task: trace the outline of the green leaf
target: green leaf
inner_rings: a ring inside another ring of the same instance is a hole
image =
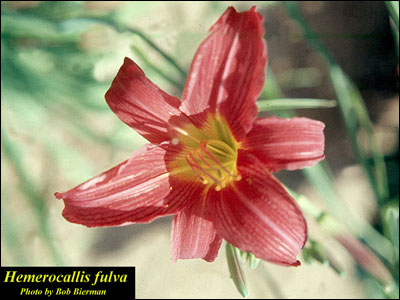
[[[398,196],[389,203],[382,209],[382,217],[385,235],[391,240],[397,252],[397,261],[399,257],[399,203]]]
[[[379,202],[383,203],[389,195],[387,173],[383,155],[375,135],[373,125],[370,119],[363,100],[360,93],[356,87],[338,65],[330,65],[330,74],[332,83],[335,91],[338,97],[338,101],[350,140],[354,151],[357,157],[367,174]],[[370,149],[363,149],[358,140],[358,136],[359,132],[364,132],[368,140],[367,147]],[[371,155],[374,163],[371,167],[369,163],[369,154]]]
[[[336,106],[336,101],[334,100],[319,99],[299,98],[281,98],[283,99],[262,100],[258,100],[257,103],[260,112],[267,111],[279,110],[292,109],[298,109],[321,108],[331,108]]]
[[[239,292],[243,297],[247,297],[248,295],[248,289],[247,284],[245,278],[245,276],[240,259],[241,253],[241,251],[230,244],[228,242],[226,245],[226,253],[227,259],[230,275],[236,287]]]
[[[248,259],[247,259],[250,269],[253,270],[257,268],[260,262],[260,259],[255,256],[254,254],[250,253],[248,253]]]
[[[396,54],[397,52],[397,57],[399,57],[399,1],[385,1],[385,3],[390,15],[392,31],[395,42],[397,49]]]
[[[385,1],[385,3],[389,11],[390,15],[394,22],[396,26],[397,30],[399,30],[399,1]]]

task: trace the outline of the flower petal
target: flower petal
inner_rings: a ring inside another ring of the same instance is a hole
[[[250,252],[259,258],[282,265],[297,265],[301,264],[296,259],[306,240],[306,225],[304,217],[294,201],[275,178],[263,166],[255,157],[241,151],[239,152],[238,167],[242,179],[219,192],[213,191],[212,200],[215,224],[218,234],[229,243],[244,251]]]
[[[64,199],[65,207],[63,215],[68,221],[85,225],[90,227],[123,225],[131,223],[140,223],[149,222],[156,218],[164,215],[173,214],[180,210],[187,198],[199,190],[195,188],[198,183],[183,182],[169,173],[165,161],[168,157],[167,151],[161,147],[154,145],[147,145],[135,154],[131,158],[111,169],[64,193],[56,193],[55,197]]]
[[[179,213],[175,216],[172,223],[171,244],[172,258],[174,262],[178,259],[201,258],[209,262],[214,261],[218,253],[222,240],[217,234],[213,224],[206,216],[205,206],[204,203],[206,195],[204,192],[202,197],[192,205]]]
[[[163,91],[148,79],[140,68],[129,58],[125,58],[124,63],[115,78],[111,86],[105,95],[106,101],[115,114],[124,122],[142,135],[152,143],[159,143],[170,139],[168,132],[168,122],[171,117],[182,115],[178,108],[181,103],[178,98],[169,95]]]
[[[305,118],[298,118],[286,119],[275,117],[267,117],[265,118],[260,118],[255,121],[252,129],[248,134],[242,145],[264,163],[269,170],[274,172],[282,169],[293,170],[311,166],[324,159],[324,137],[323,130],[325,126],[322,122]]]
[[[267,57],[266,43],[263,37],[264,32],[262,15],[256,12],[255,7],[246,12],[238,13],[230,6],[211,29],[211,33],[198,49],[193,60],[182,98],[181,110],[188,115],[194,115],[207,111],[218,112],[226,118],[237,140],[250,130],[257,113],[256,99],[261,92],[265,78],[264,74]]]

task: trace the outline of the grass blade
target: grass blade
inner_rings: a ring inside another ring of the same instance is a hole
[[[396,54],[397,52],[397,57],[399,57],[399,1],[385,1],[386,6],[389,12],[391,20],[392,31],[396,46],[397,49]]]
[[[279,110],[292,109],[299,109],[322,108],[331,108],[336,106],[336,101],[334,100],[319,99],[297,98],[284,98],[280,99],[276,99],[268,100],[270,99],[262,100],[257,101],[258,108],[260,112],[267,111]]]

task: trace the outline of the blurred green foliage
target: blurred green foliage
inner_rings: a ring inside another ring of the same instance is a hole
[[[398,270],[399,266],[398,243],[398,194],[392,200],[393,195],[389,188],[385,158],[378,143],[371,120],[360,92],[356,86],[340,67],[328,50],[321,42],[318,36],[311,28],[301,12],[298,2],[285,2],[288,13],[299,26],[303,32],[304,36],[327,64],[330,77],[351,145],[359,163],[363,168],[375,193],[376,200],[383,212],[381,221],[386,231],[378,232],[364,222],[354,221],[352,217],[340,203],[334,189],[327,186],[332,186],[328,166],[325,162],[304,171],[309,179],[321,193],[322,198],[330,199],[328,204],[343,221],[352,228],[353,232],[382,257],[383,261],[392,273],[393,281],[382,285],[375,284],[380,291],[379,295],[397,299],[399,291],[399,274]],[[392,27],[395,37],[399,35],[398,16],[398,2],[397,6],[397,22],[396,18],[396,3],[391,2],[388,6],[390,14],[396,25]],[[358,139],[360,132],[364,132],[367,137],[367,145],[362,145]],[[388,203],[392,203],[389,212],[385,207]],[[320,181],[325,177],[324,184]],[[398,48],[398,38],[396,42]],[[320,168],[324,164],[324,169]],[[324,190],[324,186],[329,187]]]

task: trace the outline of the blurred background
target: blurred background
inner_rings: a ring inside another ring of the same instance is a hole
[[[6,266],[136,266],[136,298],[234,298],[241,297],[229,275],[224,244],[215,262],[207,263],[201,260],[170,261],[170,218],[158,219],[152,223],[112,228],[88,228],[67,222],[61,215],[63,202],[54,198],[54,192],[63,192],[123,161],[147,141],[119,120],[106,105],[104,95],[126,55],[137,62],[149,78],[167,92],[180,97],[195,49],[207,35],[208,29],[230,5],[241,11],[255,5],[264,16],[269,58],[267,81],[260,99],[260,115],[300,115],[323,121],[326,125],[326,162],[304,171],[282,172],[276,174],[293,192],[304,212],[308,223],[310,240],[300,258],[302,267],[286,268],[263,262],[253,271],[243,263],[251,298],[398,298],[399,215],[398,200],[398,135],[399,131],[398,2],[358,1],[328,2],[284,2],[220,1],[170,2],[134,1],[1,1],[1,14],[1,265]],[[307,109],[291,109],[307,102],[297,98],[334,99],[338,105],[306,105]],[[267,102],[282,98],[296,98],[288,107],[279,106],[284,102]]]

